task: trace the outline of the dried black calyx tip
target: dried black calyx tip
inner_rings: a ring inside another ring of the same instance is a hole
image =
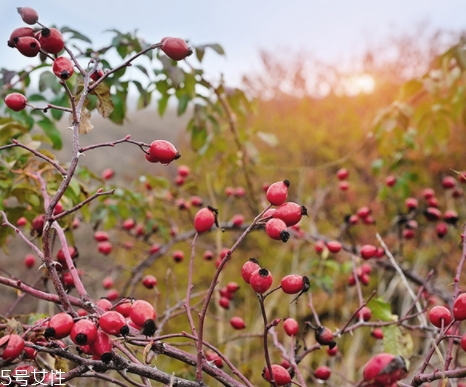
[[[178,151],[174,157],[174,160],[178,160],[180,157],[181,159],[181,155]]]
[[[286,179],[282,181],[284,182],[283,183],[288,187],[290,186],[290,181]]]
[[[44,333],[45,338],[50,338],[55,337],[56,331],[55,333],[55,328],[51,327],[50,327],[46,328],[46,329]]]
[[[87,339],[87,335],[83,333],[80,333],[76,335],[75,340],[78,345],[86,345],[88,340]]]
[[[63,70],[60,74],[60,78],[64,80],[66,80],[70,78],[70,74],[67,70]]]
[[[216,227],[219,228],[218,217],[218,209],[214,208],[210,206],[207,206],[207,207],[214,215],[214,222]]]
[[[105,363],[109,363],[112,359],[113,358],[113,354],[112,352],[108,352],[101,355],[101,361]]]
[[[284,230],[280,232],[280,238],[283,242],[287,242],[290,237],[290,233],[288,231]]]
[[[444,219],[447,224],[456,225],[456,224],[458,221],[458,217],[456,216],[451,216],[444,218]]]
[[[316,328],[315,334],[315,338],[317,342],[321,345],[324,345],[329,346],[330,350],[336,346],[336,342],[333,339],[333,335],[332,331],[328,328],[323,326],[320,326]]]
[[[301,215],[304,216],[308,216],[308,213],[307,209],[303,204],[301,207]]]
[[[267,277],[269,274],[269,270],[265,268],[261,268],[259,271],[259,275],[262,277]]]
[[[189,56],[193,54],[193,50],[190,48],[189,47],[186,55],[187,56]]]
[[[253,262],[254,263],[259,264],[258,260],[256,258],[252,257],[248,259],[250,260],[249,261]]]
[[[129,333],[129,327],[126,325],[124,325],[120,330],[120,334],[123,336],[127,336]]]
[[[142,331],[141,331],[143,335],[148,336],[153,336],[156,331],[156,325],[154,320],[153,319],[149,319],[145,321]]]
[[[49,36],[51,32],[49,28],[43,28],[41,31],[41,36],[43,37],[47,37]]]
[[[301,277],[303,278],[303,288],[301,292],[307,292],[310,288],[310,281],[308,277],[306,276]]]

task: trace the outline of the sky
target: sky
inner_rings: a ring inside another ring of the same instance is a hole
[[[240,79],[242,74],[260,70],[259,50],[274,52],[277,56],[303,52],[309,52],[321,59],[337,61],[350,58],[371,44],[377,44],[392,33],[411,32],[421,23],[427,23],[430,29],[466,30],[466,0],[270,0],[266,1],[248,0],[225,1],[221,0],[173,0],[169,1],[147,0],[124,1],[114,0],[81,0],[74,2],[61,0],[33,1],[2,0],[0,4],[0,32],[5,42],[13,29],[23,25],[15,7],[28,6],[35,8],[39,13],[41,22],[47,25],[67,26],[82,32],[91,38],[97,47],[110,43],[111,34],[103,31],[114,28],[124,32],[137,30],[148,42],[158,42],[163,36],[175,36],[189,39],[193,44],[220,43],[226,51],[226,58],[220,58],[212,52],[206,54],[204,68],[214,76],[223,73],[226,79],[234,83]],[[7,48],[5,43],[5,48],[0,56],[0,67],[11,69],[20,68],[30,63],[30,59],[24,58],[15,50]]]

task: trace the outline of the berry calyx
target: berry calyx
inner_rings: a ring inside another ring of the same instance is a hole
[[[154,307],[148,302],[144,300],[136,300],[133,304],[130,311],[129,317],[134,324],[143,328],[142,333],[147,336],[151,336],[155,333],[156,329],[155,321],[156,317],[156,313]]]
[[[230,319],[230,323],[233,328],[237,330],[240,330],[246,328],[246,325],[244,321],[241,317],[235,316]]]
[[[73,326],[70,332],[70,337],[73,342],[78,345],[86,345],[90,344],[94,342],[97,336],[97,328],[95,324],[91,320],[87,319],[77,320]]]
[[[218,211],[210,206],[200,209],[196,214],[194,220],[194,226],[197,233],[202,233],[210,230],[217,221],[217,217]]]
[[[56,76],[62,80],[66,80],[70,78],[74,73],[74,69],[72,61],[69,58],[61,56],[63,57],[59,57],[54,60],[52,68],[53,72]]]
[[[285,181],[276,182],[270,185],[266,193],[266,197],[269,202],[273,205],[278,206],[282,204],[286,201],[288,193],[288,187],[290,186],[290,182],[287,180],[283,180]]]
[[[283,325],[285,332],[288,336],[295,336],[298,334],[299,330],[299,325],[297,321],[295,319],[291,318],[286,318]]]
[[[52,316],[48,323],[48,326],[43,335],[47,338],[61,339],[69,335],[74,325],[74,321],[72,317],[67,313],[63,312]]]
[[[54,28],[44,28],[40,31],[39,38],[39,42],[43,50],[51,54],[59,54],[63,49],[65,45],[63,37],[60,31]]]
[[[260,269],[260,265],[258,263],[257,259],[251,257],[248,261],[243,264],[241,272],[242,277],[245,282],[249,284],[252,273],[257,270]]]
[[[19,111],[23,110],[26,106],[27,102],[27,99],[23,94],[19,93],[12,93],[8,95],[7,95],[4,100],[6,105],[11,109],[15,111]]]
[[[261,294],[266,292],[271,286],[273,281],[273,278],[271,274],[268,270],[264,268],[260,268],[251,273],[250,280],[250,284],[254,291]]]
[[[154,159],[163,164],[167,165],[171,162],[180,158],[181,156],[174,146],[174,145],[167,141],[163,140],[155,140],[150,144],[149,153],[149,157],[151,158],[150,162],[156,162],[151,160]]]
[[[287,231],[287,227],[286,223],[282,220],[277,218],[272,218],[267,221],[265,226],[265,230],[268,236],[272,239],[276,240],[280,240],[283,242],[287,242],[290,236],[289,232]]]
[[[35,9],[28,7],[18,7],[17,10],[19,14],[22,19],[26,24],[33,25],[37,23],[39,19],[38,13]]]
[[[35,57],[40,52],[41,46],[39,41],[33,37],[29,36],[22,36],[24,37],[15,38],[14,41],[15,46],[21,54],[27,57]]]
[[[167,56],[173,60],[178,61],[182,60],[191,55],[193,52],[191,49],[183,39],[179,38],[168,37],[163,39],[161,49]]]
[[[274,379],[277,386],[283,386],[290,383],[291,381],[291,377],[287,370],[283,367],[280,365],[276,364],[272,364],[271,367],[273,379]],[[268,367],[265,367],[262,373],[263,378],[267,381],[271,382],[270,373]]]

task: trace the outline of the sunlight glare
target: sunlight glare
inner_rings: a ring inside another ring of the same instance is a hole
[[[370,94],[374,91],[375,87],[375,82],[374,78],[370,75],[366,74],[359,74],[361,75],[356,75],[348,77],[344,82],[343,87],[345,91],[345,94],[353,96],[362,93],[366,94]]]

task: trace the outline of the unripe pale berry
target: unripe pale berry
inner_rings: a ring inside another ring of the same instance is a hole
[[[37,23],[39,19],[38,13],[35,9],[28,7],[18,7],[17,10],[20,15],[22,19],[26,24],[33,25]]]

